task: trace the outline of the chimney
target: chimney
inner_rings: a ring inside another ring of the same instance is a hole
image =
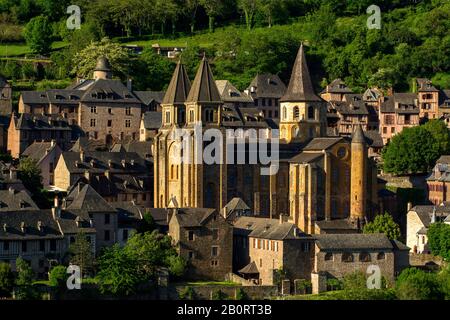
[[[26,231],[26,227],[24,222],[22,221],[20,226],[21,228],[22,233],[25,233]]]
[[[121,165],[124,167],[122,168],[126,168],[126,160],[121,160]]]
[[[80,150],[80,161],[83,162],[85,161],[85,154],[83,150]]]
[[[10,176],[10,180],[15,181],[13,180],[17,180],[17,173],[15,169],[10,168],[9,171]]]
[[[408,212],[411,211],[412,207],[413,207],[412,202],[408,202],[407,205],[407,210]]]
[[[79,167],[79,163],[77,159],[75,162],[75,167],[78,168]]]
[[[127,88],[131,93],[132,89],[132,79],[128,78],[127,81]]]
[[[40,231],[44,230],[43,229],[42,221],[38,221],[37,225],[37,229]]]
[[[108,167],[111,168],[112,168],[113,164],[112,165],[112,160],[109,159],[108,162]]]
[[[85,170],[84,175],[85,178],[88,182],[88,184],[91,180],[91,175],[89,171],[90,170]]]
[[[93,159],[91,159],[90,163],[91,167],[93,167],[94,169],[95,165],[95,160]]]
[[[132,165],[133,167],[135,162],[133,158],[132,160],[130,160],[131,167]]]
[[[66,209],[67,206],[67,202],[66,198],[63,198],[62,203],[62,208],[65,209]]]
[[[4,223],[3,226],[4,233],[5,232],[7,232],[7,227],[8,229],[7,224],[8,223]]]
[[[81,227],[81,223],[80,218],[78,215],[75,220],[77,227],[80,228]]]
[[[91,228],[95,227],[94,226],[94,222],[92,218],[90,220],[89,218],[89,223]]]
[[[9,187],[9,189],[8,189],[10,194],[13,195],[14,195],[15,191],[13,187]]]
[[[56,142],[53,138],[50,143],[50,146],[53,148],[55,146]]]

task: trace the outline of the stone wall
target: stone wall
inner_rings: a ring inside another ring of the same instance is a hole
[[[242,289],[249,299],[256,300],[268,299],[278,295],[278,286],[238,286],[216,285],[207,285],[203,286],[191,286],[195,293],[195,300],[211,300],[212,295],[216,292],[220,291],[226,295],[227,299],[235,299],[238,289]],[[169,300],[180,300],[179,294],[187,287],[183,285],[184,286],[169,286],[168,295]]]

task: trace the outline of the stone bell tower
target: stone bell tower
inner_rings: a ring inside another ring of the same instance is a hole
[[[365,222],[366,218],[367,208],[366,203],[367,199],[367,161],[368,157],[367,152],[367,146],[361,125],[358,125],[353,135],[351,145],[351,167],[350,206],[350,218],[361,226],[361,224]]]

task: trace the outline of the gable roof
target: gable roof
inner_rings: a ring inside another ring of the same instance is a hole
[[[204,56],[201,62],[191,88],[187,97],[186,102],[208,103],[212,103],[221,104],[222,100],[213,77],[212,73],[211,68],[205,56]]]
[[[240,92],[230,81],[226,80],[216,80],[215,82],[222,100],[225,102],[236,102],[249,103],[253,102],[253,99],[248,94],[244,92]]]
[[[40,142],[36,141],[26,148],[22,154],[24,156],[30,157],[39,163],[47,154],[51,153],[54,149],[59,148],[55,142]]]
[[[443,220],[450,215],[450,206],[445,205],[441,206],[425,205],[419,205],[414,207],[409,211],[417,212],[416,213],[417,215],[421,221],[424,226],[424,227],[428,228],[429,227],[431,223],[431,219],[433,214],[433,210],[435,210],[436,216],[438,219]]]
[[[25,191],[18,191],[11,188],[8,190],[0,190],[0,212],[11,211],[22,210],[39,209],[35,202],[32,199],[29,194]]]
[[[31,114],[23,113],[18,116],[14,113],[13,118],[16,129],[27,130],[55,130],[72,131],[68,123],[67,119],[62,118],[58,115],[50,115],[46,116],[41,114]]]
[[[179,60],[172,77],[167,90],[162,101],[162,104],[183,104],[186,100],[190,91],[191,87],[190,81],[187,74],[186,70],[183,64]]]
[[[242,229],[240,230],[235,230],[239,233],[247,233],[249,237],[277,240],[290,240],[304,238],[310,237],[298,229],[293,223],[287,222],[281,222],[277,219],[262,218],[256,217],[241,216],[233,224],[235,229]]]
[[[293,68],[289,84],[287,90],[283,96],[280,100],[282,102],[292,102],[315,101],[324,101],[316,95],[314,91],[305,56],[303,43],[301,45],[297,55]]]
[[[208,217],[217,212],[216,210],[211,208],[175,208],[175,213],[171,219],[175,218],[178,220],[180,227],[200,227],[204,224]],[[224,218],[220,215],[217,216],[219,217],[223,219]]]
[[[165,92],[163,91],[132,91],[135,95],[144,105],[149,106],[152,102],[156,102],[157,104],[161,104],[164,98]]]
[[[303,149],[303,151],[320,151],[328,149],[334,145],[339,142],[344,141],[344,138],[340,137],[324,137],[320,138],[315,138],[310,141]]]
[[[416,103],[417,101],[417,94],[413,93],[394,93],[393,96],[385,97],[385,101],[381,105],[380,111],[383,113],[392,113],[415,114],[419,114],[419,108]]]
[[[69,210],[82,210],[88,212],[115,212],[115,209],[112,208],[106,200],[104,200],[89,184],[85,184],[80,191],[76,188],[71,192],[73,200],[67,208]]]
[[[89,103],[96,103],[100,102],[105,103],[138,104],[141,104],[141,102],[120,80],[106,79],[97,79],[87,88],[82,97],[80,102]]]
[[[255,94],[256,98],[262,97],[267,98],[281,98],[286,91],[286,87],[282,80],[276,75],[266,73],[264,74],[258,74],[252,81],[247,89],[250,94]],[[254,88],[254,92],[252,92],[252,88]]]
[[[346,85],[344,81],[338,78],[338,79],[333,80],[330,84],[329,83],[326,87],[322,92],[323,93],[339,93],[343,94],[348,93],[352,93],[352,90]]]

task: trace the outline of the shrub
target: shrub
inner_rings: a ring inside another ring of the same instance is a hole
[[[52,268],[50,272],[49,277],[50,286],[55,287],[61,288],[65,286],[68,277],[67,270],[65,266],[59,265],[61,266],[56,266]]]
[[[189,286],[187,286],[182,290],[180,291],[179,295],[180,299],[185,300],[195,300],[196,294],[193,288]]]
[[[242,288],[238,288],[236,291],[236,300],[248,300],[249,298],[248,296]]]
[[[441,292],[441,288],[437,278],[436,274],[431,273],[427,273],[421,270],[414,268],[408,268],[403,271],[399,276],[396,283],[396,294],[399,299],[404,300],[430,300],[439,299],[443,297],[443,293]]]
[[[212,294],[212,300],[225,300],[227,299],[227,295],[219,289],[219,290],[214,291]]]
[[[11,294],[13,286],[14,281],[13,280],[13,274],[11,270],[10,265],[7,263],[0,262],[0,296],[8,296]]]

